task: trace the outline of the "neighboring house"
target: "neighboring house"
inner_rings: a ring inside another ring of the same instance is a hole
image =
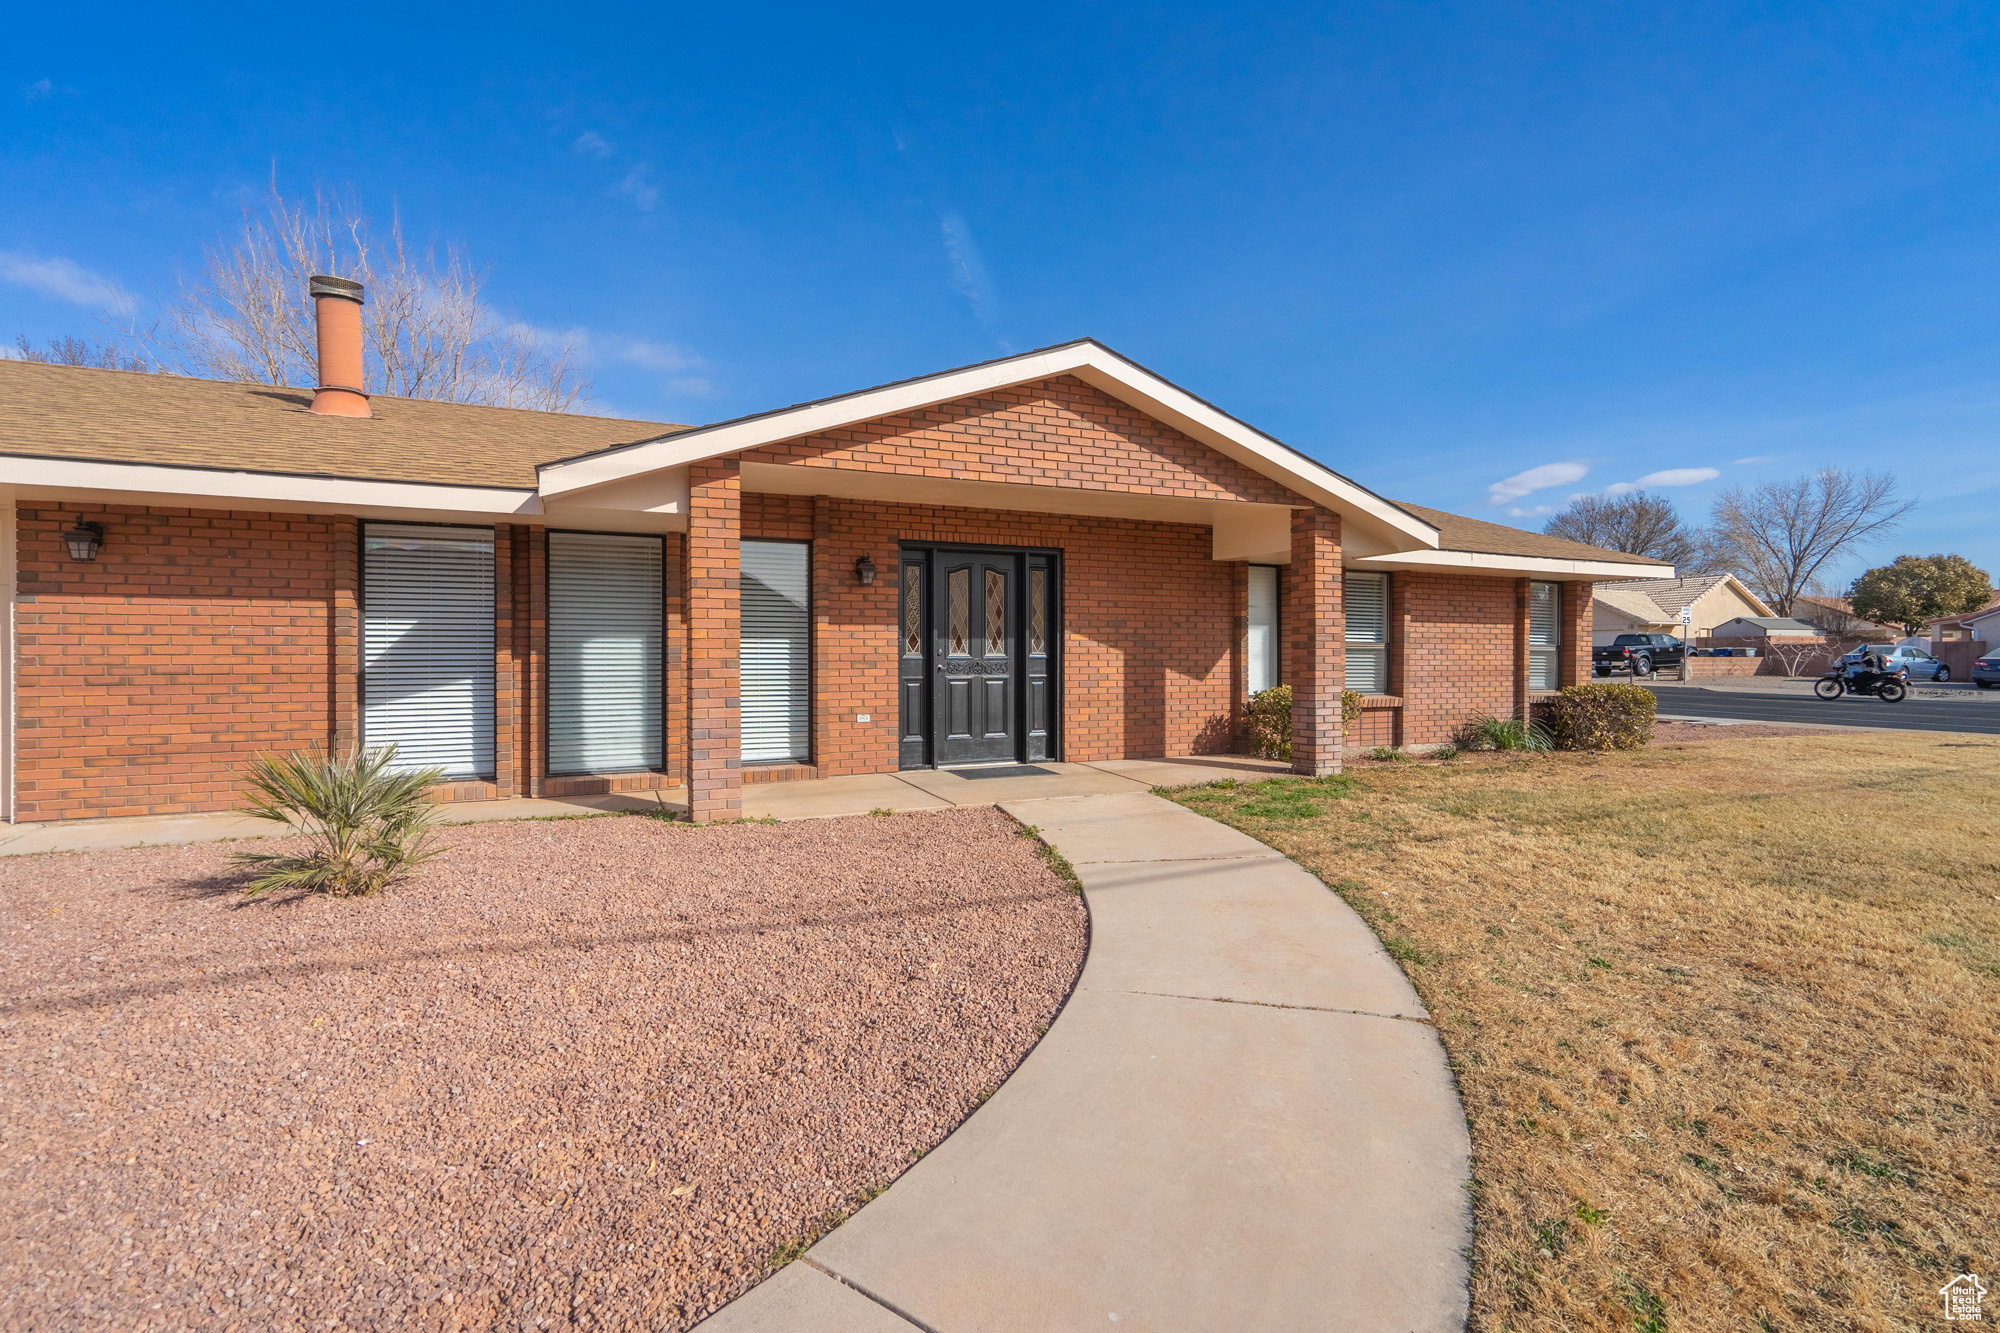
[[[1593,608],[1593,643],[1608,644],[1619,634],[1663,633],[1691,639],[1714,633],[1716,625],[1740,616],[1768,617],[1774,612],[1732,573],[1690,575],[1668,579],[1639,579],[1598,587]],[[1692,622],[1682,620],[1683,610],[1692,607]]]
[[[1734,618],[1716,627],[1712,633],[1712,637],[1791,638],[1821,638],[1823,633],[1815,626],[1795,618],[1768,616]]]
[[[359,395],[359,295],[316,282],[323,337],[318,391],[0,361],[0,547],[12,562],[4,769],[7,818],[36,820],[226,809],[238,802],[243,764],[258,751],[396,743],[404,760],[443,768],[448,800],[684,787],[696,819],[735,816],[743,782],[961,765],[1231,752],[1240,748],[1248,693],[1283,681],[1294,690],[1293,768],[1323,774],[1341,765],[1343,684],[1373,693],[1372,735],[1404,744],[1442,740],[1468,715],[1514,713],[1532,692],[1590,679],[1588,613],[1595,582],[1672,573],[1650,561],[1387,500],[1092,341],[1081,341],[700,428]]]
[[[1901,635],[1901,627],[1881,624],[1855,615],[1849,598],[1800,596],[1795,599],[1794,617],[1813,625],[1824,634],[1834,637],[1849,637],[1873,640],[1892,639]]]
[[[1946,642],[1961,641],[2000,642],[2000,621],[1994,618],[2000,615],[2000,600],[1996,600],[1976,611],[1956,616],[1935,618],[1925,623],[1920,636],[1926,639]]]

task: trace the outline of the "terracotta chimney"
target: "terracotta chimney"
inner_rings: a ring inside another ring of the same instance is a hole
[[[314,275],[309,279],[309,291],[315,302],[319,381],[311,408],[314,413],[364,418],[372,415],[364,385],[361,309],[364,298],[363,284],[339,277]]]

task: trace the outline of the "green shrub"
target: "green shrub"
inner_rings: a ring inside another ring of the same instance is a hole
[[[1625,683],[1597,683],[1567,687],[1537,702],[1536,711],[1558,750],[1638,749],[1650,742],[1656,709],[1656,696],[1645,687]]]
[[[1553,742],[1547,730],[1539,722],[1517,718],[1499,718],[1487,716],[1470,719],[1460,725],[1452,737],[1452,742],[1460,751],[1491,751],[1495,750],[1545,752],[1553,748]]]
[[[1290,685],[1280,685],[1252,695],[1247,710],[1250,741],[1256,754],[1263,758],[1291,759],[1291,723],[1293,698]],[[1362,711],[1362,694],[1344,689],[1341,695],[1343,723],[1353,723]]]
[[[247,813],[294,827],[310,841],[303,853],[237,853],[235,860],[259,868],[247,891],[296,890],[344,896],[371,895],[435,852],[428,847],[437,811],[423,794],[444,776],[438,767],[409,772],[392,772],[395,746],[364,752],[357,746],[342,757],[329,756],[316,747],[284,756],[261,755],[250,765]]]
[[[1437,760],[1446,761],[1457,759],[1460,752],[1459,748],[1453,744],[1447,743],[1434,746],[1430,752],[1430,757]]]
[[[1372,760],[1380,762],[1398,762],[1407,760],[1408,756],[1400,750],[1390,746],[1380,746],[1370,749],[1367,753],[1367,757]]]
[[[1289,759],[1291,755],[1291,730],[1292,694],[1289,685],[1281,685],[1252,694],[1246,709],[1251,743],[1257,756],[1274,759]]]

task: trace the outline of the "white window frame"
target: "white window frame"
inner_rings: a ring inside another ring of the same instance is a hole
[[[1364,694],[1385,694],[1390,690],[1389,666],[1391,576],[1385,572],[1344,572],[1343,587],[1346,687]],[[1355,588],[1371,585],[1378,589],[1380,615],[1378,624],[1355,624],[1355,607],[1364,603],[1352,595]],[[1355,683],[1361,672],[1367,673],[1378,688],[1360,689]]]
[[[1282,683],[1283,638],[1282,580],[1279,566],[1250,564],[1246,596],[1245,680],[1246,695],[1254,695]],[[1269,583],[1268,617],[1260,617],[1260,598],[1258,584],[1267,579]]]
[[[751,639],[739,620],[739,761],[746,765],[789,764],[808,764],[812,762],[815,706],[813,662],[814,652],[814,601],[812,549],[810,541],[753,539],[742,539],[739,548],[757,547],[797,547],[804,553],[805,567],[804,639],[802,669],[803,683],[791,686],[802,695],[802,713],[794,718],[790,744],[780,753],[770,746],[757,747],[757,753],[752,753],[753,747],[742,739],[746,730],[741,724],[748,719],[753,703],[745,686],[748,674],[746,658],[753,651]],[[742,603],[739,596],[739,616]]]
[[[663,770],[665,755],[665,539],[655,534],[553,530],[548,533],[544,573],[548,651],[546,715],[548,775],[581,776]],[[656,583],[648,607],[652,622],[622,625],[623,634],[574,655],[560,642],[574,617],[585,624],[591,620],[591,598],[577,608],[562,606],[558,588],[560,548],[571,542],[579,553],[595,545],[630,549],[652,545]],[[620,655],[638,663],[640,688],[635,693],[627,681],[618,680]],[[594,740],[585,733],[593,721],[612,724],[609,734]],[[617,723],[631,720],[636,713],[637,726],[620,735]],[[628,651],[635,631],[639,639],[637,654]]]
[[[1527,686],[1530,691],[1552,691],[1560,688],[1561,680],[1562,617],[1563,603],[1562,585],[1555,581],[1530,581],[1528,593],[1528,675]],[[1547,631],[1537,634],[1534,611],[1537,589],[1547,589],[1550,605]]]

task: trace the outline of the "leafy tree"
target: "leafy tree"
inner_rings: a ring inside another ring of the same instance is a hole
[[[1789,481],[1761,481],[1752,487],[1734,486],[1722,492],[1714,502],[1702,560],[1711,568],[1738,574],[1783,616],[1793,616],[1799,596],[1835,558],[1890,532],[1915,506],[1898,495],[1894,477],[1886,473],[1860,473],[1828,467]]]
[[[1546,522],[1543,533],[1590,545],[1646,557],[1685,568],[1695,560],[1698,548],[1695,534],[1684,525],[1669,499],[1641,491],[1617,496],[1584,495],[1575,497],[1566,508]]]
[[[1870,569],[1857,579],[1852,590],[1852,603],[1857,614],[1884,623],[1900,625],[1913,636],[1932,618],[1956,615],[1980,609],[1994,596],[1990,576],[1960,555],[1950,554],[1921,557],[1906,555],[1897,557],[1890,565]]]

